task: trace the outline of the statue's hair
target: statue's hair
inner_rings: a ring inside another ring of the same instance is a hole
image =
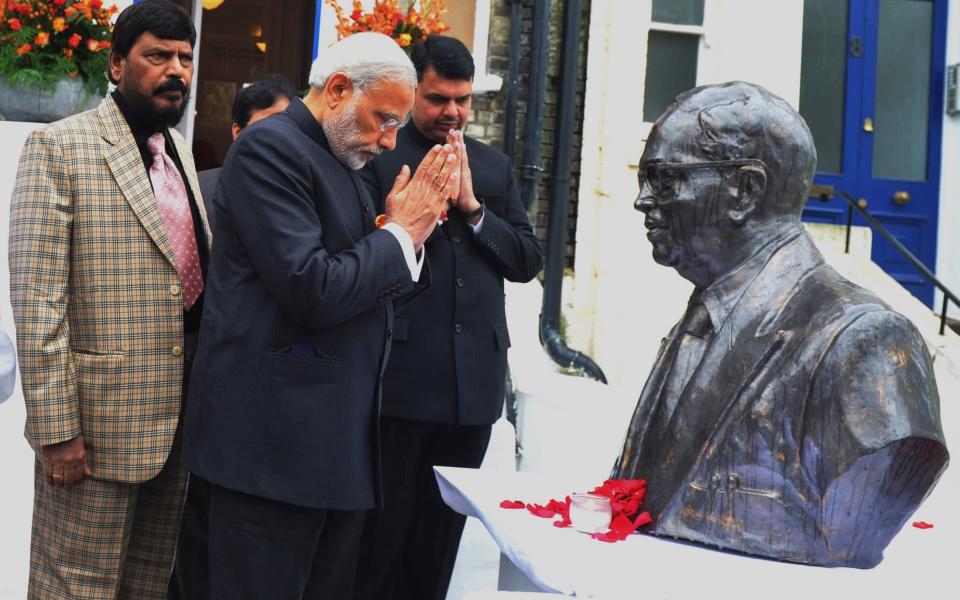
[[[322,90],[330,76],[338,72],[344,73],[361,93],[380,82],[400,82],[415,87],[417,83],[416,72],[409,58],[394,40],[383,34],[371,32],[360,32],[352,35],[320,51],[312,65],[308,82],[313,89]]]
[[[723,84],[699,87],[677,96],[676,104],[661,117],[660,122],[675,112],[695,114],[699,131],[692,142],[692,150],[707,160],[714,161],[751,158],[763,161],[767,167],[767,192],[763,204],[758,207],[760,214],[775,218],[797,218],[805,205],[816,166],[816,151],[809,128],[801,116],[784,100],[758,85],[736,81]]]

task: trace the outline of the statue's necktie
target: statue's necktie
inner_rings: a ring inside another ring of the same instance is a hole
[[[675,411],[678,401],[703,358],[704,352],[714,333],[709,313],[697,294],[690,302],[681,326],[679,345],[661,395],[661,407],[663,423],[668,422]]]
[[[644,436],[640,452],[638,472],[652,481],[661,481],[661,472],[669,472],[674,466],[673,454],[686,452],[683,448],[678,448],[679,440],[690,432],[684,431],[689,411],[701,409],[698,398],[687,398],[685,406],[679,407],[680,417],[674,418],[678,408],[678,402],[703,359],[705,350],[715,335],[709,313],[697,293],[690,301],[683,319],[672,341],[673,346],[667,372],[651,422]]]
[[[162,133],[155,133],[148,138],[147,145],[153,159],[149,174],[157,203],[174,257],[175,265],[181,281],[184,309],[189,310],[198,299],[204,288],[195,231],[186,188],[179,171],[172,159],[165,151],[165,141]]]

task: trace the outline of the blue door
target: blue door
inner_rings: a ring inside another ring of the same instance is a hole
[[[840,224],[846,223],[846,205],[838,193],[843,190],[858,200],[931,270],[935,270],[947,8],[947,0],[805,0],[800,111],[810,126],[818,151],[818,168],[804,220]],[[873,234],[872,259],[928,306],[933,302],[933,288],[884,238]],[[855,215],[854,224],[865,224]]]

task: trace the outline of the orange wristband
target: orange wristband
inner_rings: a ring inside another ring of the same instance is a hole
[[[380,214],[376,216],[374,223],[378,229],[383,227],[387,223],[386,214]]]

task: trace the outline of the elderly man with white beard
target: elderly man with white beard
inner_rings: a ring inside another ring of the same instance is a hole
[[[309,93],[282,113],[249,126],[229,151],[214,202],[216,228],[207,286],[207,302],[186,412],[183,461],[196,483],[208,487],[209,581],[190,581],[198,597],[270,599],[346,598],[350,595],[364,511],[381,504],[379,438],[380,381],[392,339],[393,301],[420,286],[423,244],[459,187],[459,154],[448,145],[435,145],[412,175],[410,166],[402,167],[380,217],[355,171],[376,155],[395,146],[397,130],[412,108],[417,75],[406,54],[389,38],[377,33],[356,34],[323,51],[311,69]]]

